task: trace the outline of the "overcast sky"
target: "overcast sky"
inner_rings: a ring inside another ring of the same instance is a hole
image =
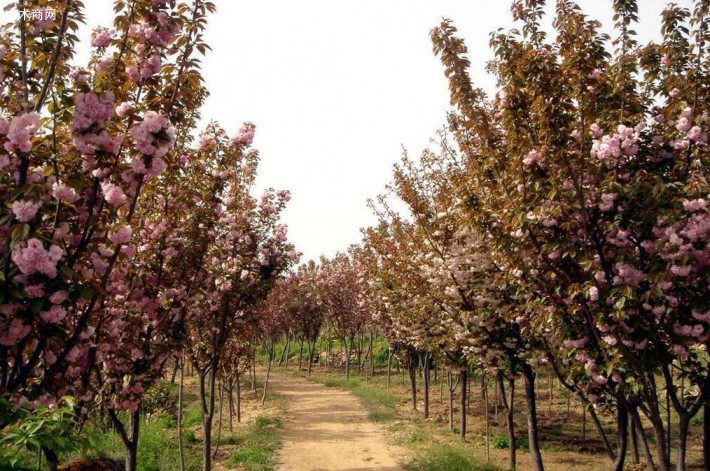
[[[491,58],[488,42],[491,30],[512,27],[508,0],[214,0],[219,10],[210,20],[206,38],[213,50],[204,60],[204,75],[211,94],[203,110],[204,120],[216,119],[232,134],[247,120],[257,124],[255,144],[262,156],[258,186],[292,190],[293,198],[285,215],[291,239],[304,254],[304,261],[324,254],[329,256],[360,240],[359,228],[375,222],[366,204],[367,199],[381,193],[391,174],[392,166],[400,157],[403,145],[413,156],[419,153],[443,124],[449,105],[448,92],[441,65],[432,53],[428,33],[445,17],[452,18],[468,44],[473,80],[491,92],[495,82],[483,72],[486,61]],[[666,0],[640,0],[639,38],[644,42],[659,37],[661,11]],[[81,36],[86,39],[95,25],[110,26],[111,0],[86,0],[88,24]],[[585,12],[611,28],[611,0],[581,0]],[[689,5],[691,0],[679,0],[680,5]]]

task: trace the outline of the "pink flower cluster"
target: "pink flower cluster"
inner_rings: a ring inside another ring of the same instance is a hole
[[[134,126],[130,129],[130,133],[133,140],[138,151],[145,155],[151,155],[158,158],[163,157],[172,147],[175,137],[174,130],[167,118],[153,111],[148,111],[145,115],[143,121],[139,124]]]
[[[10,346],[14,344],[19,340],[23,338],[29,334],[31,327],[18,318],[14,318],[9,324],[8,326],[4,326],[0,331],[0,345]]]
[[[617,263],[615,266],[615,270],[617,274],[614,278],[614,285],[626,284],[632,286],[636,286],[645,279],[645,274],[631,265],[626,263]]]
[[[104,197],[107,203],[113,206],[118,206],[123,205],[126,201],[126,196],[120,186],[107,182],[101,183],[102,192],[104,193]]]
[[[31,137],[39,128],[39,114],[35,112],[26,113],[13,117],[5,133],[8,140],[4,143],[4,148],[9,152],[17,151],[25,154],[31,150]]]
[[[40,201],[36,203],[26,200],[18,200],[12,203],[12,210],[17,220],[24,223],[34,221],[37,211],[41,205]]]
[[[131,25],[129,32],[130,36],[138,40],[147,44],[161,47],[165,47],[171,40],[174,34],[175,30],[168,16],[165,12],[159,12],[151,15],[151,18],[143,18],[136,24]]]
[[[74,203],[80,198],[74,189],[61,182],[55,182],[53,185],[53,197],[59,201],[70,203]]]
[[[523,164],[527,165],[528,166],[532,165],[539,161],[542,157],[543,155],[541,152],[536,150],[531,150],[523,160]]]
[[[97,150],[112,153],[117,152],[122,141],[120,137],[112,138],[103,127],[105,122],[113,116],[113,94],[109,92],[99,94],[91,93],[81,93],[76,96],[75,101],[76,107],[74,117],[70,127],[76,148],[84,155],[94,155]]]
[[[625,156],[635,156],[639,150],[639,135],[635,129],[620,125],[616,134],[603,136],[600,140],[596,139],[594,140],[591,154],[601,160],[612,160],[616,161]],[[600,132],[598,126],[594,125],[592,128],[593,137],[597,137]]]
[[[62,321],[67,316],[67,312],[63,307],[58,305],[54,305],[48,310],[40,313],[40,317],[47,323],[56,324]]]
[[[91,39],[91,43],[92,47],[105,47],[109,45],[115,34],[115,30],[109,28],[103,27],[96,27],[92,32]]]
[[[240,130],[238,134],[231,140],[231,145],[239,145],[250,146],[253,141],[255,133],[255,126],[251,123],[246,123]]]
[[[124,244],[129,241],[132,235],[132,230],[130,226],[124,226],[117,231],[110,234],[109,236],[109,240],[118,245]]]
[[[60,247],[51,244],[49,251],[45,249],[41,241],[33,237],[26,242],[21,242],[14,247],[12,255],[12,259],[17,265],[21,272],[26,275],[30,275],[38,273],[43,274],[50,278],[55,278],[57,275],[57,264],[64,254]]]

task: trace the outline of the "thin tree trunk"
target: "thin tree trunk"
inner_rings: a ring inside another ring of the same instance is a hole
[[[467,394],[466,394],[468,385],[467,380],[467,368],[460,371],[461,384],[460,405],[460,433],[459,433],[461,441],[465,441],[466,434],[467,430],[466,415],[466,404]]]
[[[409,360],[408,369],[410,380],[411,392],[412,406],[414,411],[417,411],[417,402],[416,379],[416,362],[415,364],[416,357],[416,353],[410,353]]]
[[[528,431],[529,448],[533,465],[534,471],[543,471],[544,467],[539,445],[539,440],[537,416],[535,386],[535,373],[528,363],[523,362],[522,367],[526,394]]]
[[[485,436],[486,454],[486,458],[487,462],[490,462],[490,435],[489,412],[488,389],[488,381],[485,375],[482,378],[482,389],[484,402],[485,418]]]
[[[125,465],[126,471],[135,471],[137,466],[137,453],[140,424],[140,408],[129,414],[129,427],[130,439],[127,447],[126,448],[126,458]]]
[[[684,471],[686,467],[686,461],[687,439],[691,418],[690,414],[680,414],[679,421],[679,428],[678,445],[676,459],[676,471]],[[669,432],[670,434],[670,427]]]
[[[392,351],[391,347],[388,351],[387,371],[386,382],[386,389],[389,390],[390,386],[391,367]]]
[[[703,407],[703,460],[705,469],[710,469],[710,397],[705,399]]]
[[[598,432],[608,454],[611,460],[614,461],[616,457],[611,445],[598,417],[593,407],[589,407],[588,409],[593,422]],[[583,402],[584,405],[584,399]]]
[[[374,377],[375,373],[374,347],[374,332],[371,332],[370,337],[369,345],[369,349],[371,372],[371,376]]]
[[[423,413],[424,419],[429,419],[429,399],[430,383],[429,358],[428,354],[425,353],[423,363],[423,394]]]
[[[214,415],[215,403],[215,389],[216,379],[215,375],[218,365],[218,360],[214,359],[209,370],[209,378],[207,378],[208,373],[204,371],[199,371],[200,395],[200,402],[202,415],[203,447],[203,471],[211,471],[212,457],[211,451],[212,435],[212,423]],[[209,398],[206,397],[209,391]]]
[[[505,389],[502,376],[498,375],[498,381],[499,389],[504,408],[507,411],[506,420],[508,435],[509,459],[509,469],[516,470],[516,442],[514,424],[514,397],[515,381],[512,377],[508,379],[510,397],[508,401],[505,395]]]
[[[648,443],[646,435],[641,421],[640,416],[635,408],[629,408],[629,411],[631,414],[632,421],[634,421],[636,426],[637,434],[638,441],[640,445],[645,458],[648,471],[656,471],[656,466],[654,462],[650,447]]]
[[[180,470],[185,471],[185,464],[184,451],[182,437],[183,394],[184,384],[184,357],[180,361],[180,380],[178,392],[178,400],[177,421],[178,443],[180,462]]]
[[[315,339],[312,343],[312,347],[311,348],[309,343],[309,354],[308,371],[308,375],[310,376],[311,375],[312,367],[312,363],[316,346],[316,341]]]
[[[57,454],[52,450],[46,447],[42,447],[42,452],[46,458],[47,464],[47,471],[58,471],[59,461]],[[40,457],[41,459],[41,454]]]
[[[170,382],[174,385],[176,380],[176,377],[179,366],[179,360],[176,356],[174,366],[172,373]]]
[[[448,399],[448,417],[449,431],[453,431],[453,394],[455,387],[453,383],[453,374],[449,371],[447,371],[447,377]]]
[[[227,391],[228,393],[228,400],[229,422],[229,429],[230,433],[233,432],[233,422],[234,410],[233,393],[234,385],[232,381]]]
[[[354,339],[352,338],[351,337],[349,344],[346,339],[345,341],[344,339],[345,344],[346,358],[346,365],[345,363],[346,369],[346,379],[349,380],[350,376],[350,361]]]
[[[256,354],[254,353],[251,358],[250,372],[251,384],[251,391],[256,392],[256,369],[255,365],[256,359]]]
[[[270,353],[269,352],[269,357],[265,381],[263,387],[263,392],[261,400],[261,405],[264,406],[266,394],[270,373],[273,361],[275,354],[275,345],[272,345]]]
[[[236,384],[236,412],[237,422],[240,423],[241,421],[241,386],[240,375],[241,374],[237,373]]]
[[[217,439],[217,443],[214,450],[213,455],[213,459],[217,459],[216,458],[220,444],[222,427],[223,407],[224,390],[221,378],[218,386],[219,394],[218,424]]]
[[[587,409],[586,402],[583,397],[582,400],[582,405],[583,409],[582,414],[582,444],[586,447],[586,425],[587,419],[586,420],[587,413]]]
[[[637,431],[635,421],[631,420],[630,425],[629,441],[630,441],[631,452],[632,464],[639,464],[640,462],[638,443],[637,436]]]
[[[620,402],[618,406],[617,421],[618,451],[616,460],[613,466],[614,471],[623,471],[624,467],[628,443],[628,422],[629,412]]]

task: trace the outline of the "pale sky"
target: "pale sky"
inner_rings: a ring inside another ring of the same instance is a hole
[[[254,144],[261,152],[258,186],[291,190],[293,197],[283,218],[290,228],[289,237],[307,260],[323,254],[329,256],[360,240],[359,228],[376,222],[365,202],[383,191],[404,145],[412,156],[419,154],[437,130],[443,126],[449,105],[448,90],[439,61],[434,57],[428,34],[445,16],[453,19],[469,49],[472,77],[477,84],[492,93],[495,81],[484,73],[485,62],[492,58],[488,45],[489,33],[499,27],[511,28],[510,0],[214,0],[219,10],[210,18],[206,39],[213,50],[204,60],[203,72],[211,95],[202,111],[205,120],[217,120],[232,134],[247,120],[258,125]],[[667,0],[639,0],[641,24],[637,29],[642,43],[660,36],[660,13]],[[86,0],[87,25],[80,36],[86,39],[96,25],[110,26],[112,1],[108,0]],[[600,20],[608,31],[611,26],[611,0],[582,0],[578,2],[588,15]],[[677,0],[683,6],[691,5],[691,0]],[[0,8],[9,1],[0,0]]]

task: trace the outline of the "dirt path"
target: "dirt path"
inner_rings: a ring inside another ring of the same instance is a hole
[[[270,383],[276,391],[285,398],[287,413],[284,421],[283,446],[279,452],[278,469],[282,471],[364,471],[368,470],[401,471],[397,458],[404,456],[404,451],[392,445],[387,444],[383,428],[367,419],[367,411],[350,392],[325,386],[292,376],[276,373]]]

